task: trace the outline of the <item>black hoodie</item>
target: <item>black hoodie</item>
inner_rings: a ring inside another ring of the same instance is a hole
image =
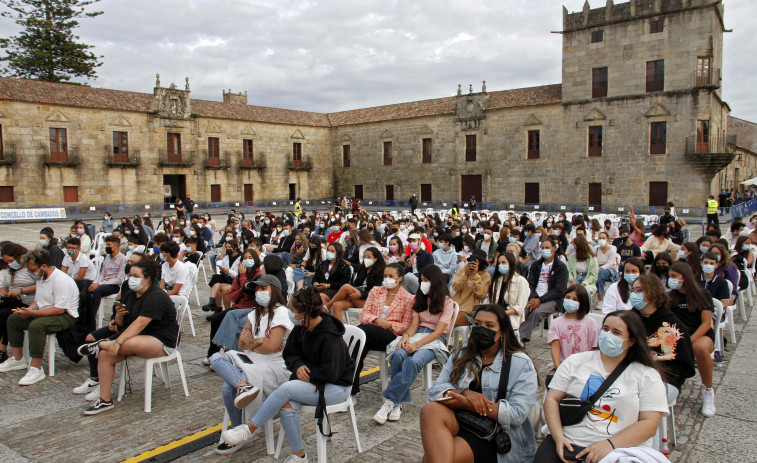
[[[61,268],[62,261],[64,257],[64,253],[58,244],[58,239],[53,237],[54,238],[50,238],[48,245],[42,248],[49,252],[51,257],[51,265],[59,269]]]
[[[683,324],[668,307],[659,309],[648,317],[641,315],[647,334],[647,340],[653,356],[664,370],[666,382],[680,389],[686,379],[695,375],[693,348],[686,328]]]
[[[350,356],[347,346],[343,339],[345,328],[341,321],[324,312],[321,321],[312,332],[305,332],[304,326],[295,326],[287,340],[283,353],[283,357],[287,367],[292,373],[290,380],[297,380],[296,370],[305,364],[310,371],[310,382],[318,386],[328,383],[344,386],[352,385],[355,365],[353,360]],[[304,331],[306,335],[301,339]]]

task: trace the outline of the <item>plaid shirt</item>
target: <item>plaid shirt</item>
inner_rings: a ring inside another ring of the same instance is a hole
[[[386,319],[391,325],[391,331],[397,335],[401,335],[405,333],[409,327],[412,320],[413,313],[412,309],[415,297],[401,286],[399,291],[395,296],[390,306]],[[360,324],[372,324],[375,319],[380,318],[382,312],[388,295],[388,288],[381,286],[376,286],[370,291],[360,316]]]

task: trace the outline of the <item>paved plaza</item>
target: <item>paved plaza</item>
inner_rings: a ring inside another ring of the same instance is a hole
[[[0,374],[0,413],[3,425],[0,429],[0,462],[120,462],[221,423],[224,412],[220,391],[222,380],[201,363],[208,345],[209,325],[193,297],[191,308],[197,334],[196,338],[186,329],[179,349],[183,357],[190,395],[184,398],[176,367],[171,367],[172,389],[164,389],[159,376],[153,378],[152,413],[144,413],[143,370],[130,361],[131,391],[112,411],[88,418],[81,413],[88,403],[70,392],[88,376],[85,359],[76,366],[57,349],[55,376],[29,387],[15,385],[24,372],[18,371]],[[752,409],[757,409],[757,384],[753,379],[757,363],[757,320],[742,321],[737,312],[735,325],[737,340],[735,345],[729,342],[723,365],[714,370],[714,385],[716,392],[717,417],[706,419],[699,413],[702,402],[698,375],[686,382],[676,408],[678,446],[671,450],[670,461],[691,463],[736,462],[757,462],[757,418],[750,415]],[[363,453],[358,455],[348,414],[333,416],[335,434],[328,444],[329,462],[419,462],[423,453],[419,429],[419,410],[426,401],[418,379],[413,390],[414,402],[406,407],[400,422],[378,425],[370,418],[381,405],[380,382],[376,380],[362,387],[356,410]],[[266,454],[264,440],[261,435],[244,449],[228,457],[217,456],[210,445],[180,458],[180,462],[276,462]],[[0,225],[0,240],[11,240],[30,246],[37,242],[37,233],[43,225],[36,224]],[[546,334],[540,338],[537,332],[528,349],[542,380],[552,364],[546,344]],[[315,462],[315,420],[309,416],[301,416],[306,449]],[[201,302],[207,301],[209,288],[201,281],[199,289]],[[289,454],[286,440],[280,461]],[[377,359],[369,357],[368,366],[375,365]],[[56,230],[65,228],[62,224],[51,224]],[[278,436],[278,420],[275,428]]]

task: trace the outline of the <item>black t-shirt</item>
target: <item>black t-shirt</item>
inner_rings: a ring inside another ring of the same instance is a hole
[[[630,257],[641,257],[641,250],[639,246],[634,243],[627,245],[624,242],[617,246],[616,246],[618,254],[621,256],[621,266],[624,264],[626,259]]]
[[[700,275],[697,279],[701,287],[709,292],[712,296],[714,298],[718,300],[723,300],[730,299],[730,293],[727,281],[722,276],[716,275],[712,280],[705,282],[704,276]]]
[[[185,208],[187,213],[189,214],[193,213],[195,205],[194,201],[187,199],[184,203]]]
[[[641,317],[646,330],[648,343],[654,357],[665,370],[667,381],[680,390],[685,380],[695,374],[693,349],[687,330],[682,326],[682,322],[674,315],[670,309],[664,307],[659,309],[648,317]]]
[[[157,285],[154,285],[139,298],[135,292],[129,291],[125,296],[123,302],[129,312],[125,317],[125,324],[128,326],[141,316],[152,319],[144,329],[139,335],[149,335],[158,339],[166,346],[172,348],[176,347],[178,332],[177,312],[169,295]]]
[[[673,313],[682,323],[690,336],[697,331],[702,324],[702,318],[700,310],[693,312],[689,310],[685,297],[681,299],[683,301],[676,306],[670,307]],[[713,298],[707,289],[703,289],[705,296],[709,301]],[[706,335],[714,339],[714,333],[711,328]],[[714,312],[714,308],[710,306],[710,310]]]

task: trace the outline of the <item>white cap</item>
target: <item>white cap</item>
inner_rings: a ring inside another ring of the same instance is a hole
[[[409,234],[408,239],[412,239],[421,240],[421,238],[420,234],[416,233],[414,233],[410,235]]]

